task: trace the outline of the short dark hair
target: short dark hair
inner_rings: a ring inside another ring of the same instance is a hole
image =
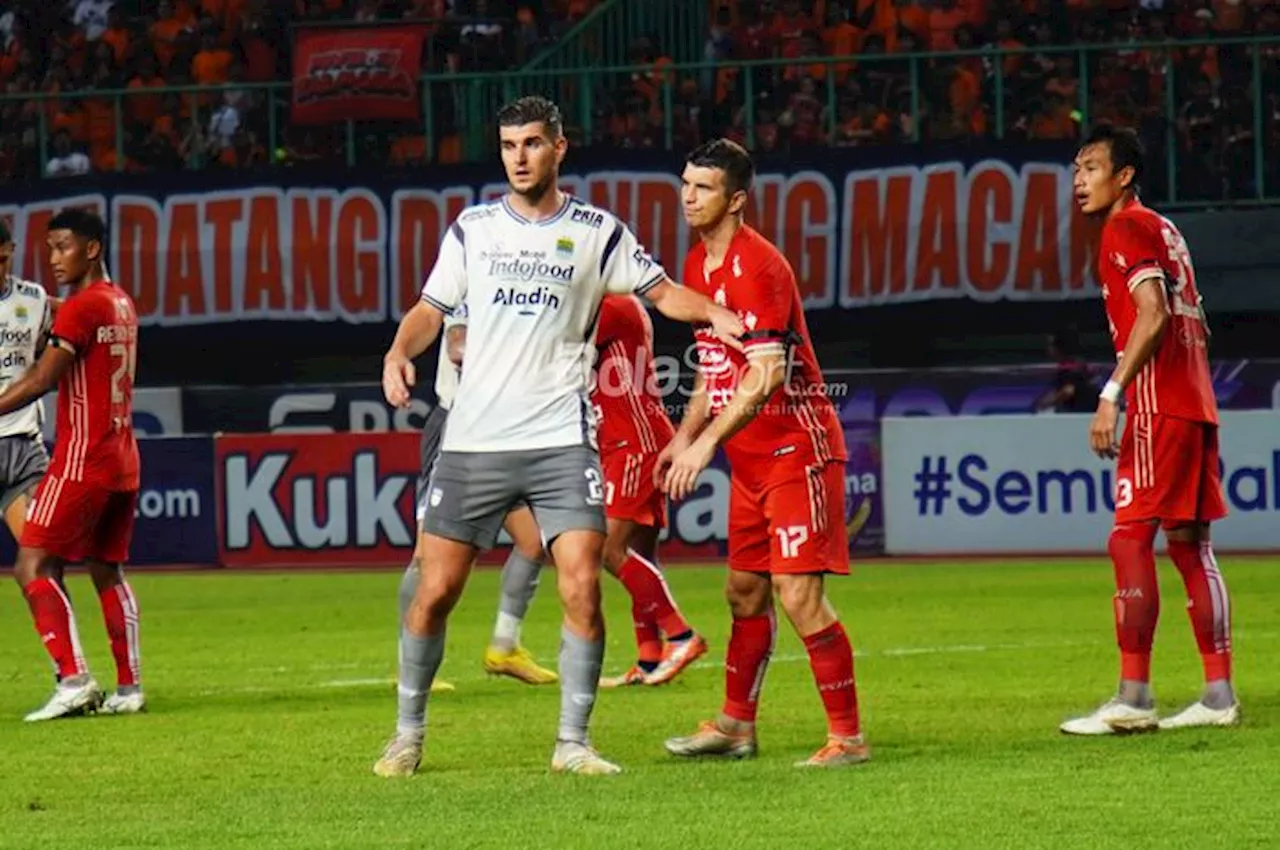
[[[719,169],[724,172],[725,191],[730,197],[740,191],[750,191],[755,175],[755,167],[750,154],[744,147],[733,141],[725,138],[718,138],[704,143],[693,150],[686,158],[687,165]]]
[[[535,123],[542,123],[551,139],[558,138],[563,132],[563,120],[558,106],[552,101],[544,97],[534,95],[521,97],[503,105],[497,112],[497,122],[499,127],[512,127]]]
[[[47,226],[49,232],[57,230],[69,230],[78,237],[86,241],[98,241],[105,251],[106,243],[106,226],[102,217],[87,209],[71,207],[60,210],[51,218]]]
[[[4,220],[0,219],[0,245],[7,244],[12,241],[12,236],[7,224]]]
[[[1134,174],[1130,187],[1136,190],[1141,182],[1145,152],[1143,144],[1137,132],[1131,128],[1118,126],[1108,123],[1101,123],[1094,126],[1081,144],[1082,148],[1103,143],[1108,147],[1114,171],[1118,172],[1127,167],[1132,167]]]

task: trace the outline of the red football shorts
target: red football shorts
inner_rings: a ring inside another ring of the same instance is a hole
[[[1140,414],[1128,417],[1121,442],[1117,468],[1115,500],[1117,524],[1159,520],[1164,523],[1212,522],[1228,515],[1221,480],[1217,425],[1160,415]]]
[[[607,518],[632,521],[640,525],[657,528],[665,528],[667,515],[666,496],[654,482],[653,477],[657,459],[657,453],[632,453],[617,451],[602,454],[601,463],[605,484],[605,512]]]
[[[61,477],[48,475],[40,483],[29,507],[20,545],[27,548],[41,549],[69,562],[75,562],[91,559],[109,563],[122,563],[128,560],[138,491],[112,491],[85,482],[69,481]]]
[[[849,573],[849,545],[845,519],[845,466],[842,460],[819,465],[788,464],[732,465],[728,535],[729,565],[731,569],[772,574]]]

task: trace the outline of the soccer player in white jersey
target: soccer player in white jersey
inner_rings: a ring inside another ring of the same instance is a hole
[[[736,316],[707,297],[675,285],[620,221],[605,211],[565,195],[558,189],[558,172],[567,149],[558,107],[542,97],[525,97],[504,106],[498,113],[500,149],[511,191],[498,202],[468,207],[449,228],[419,303],[406,314],[384,359],[383,388],[389,404],[405,406],[415,374],[412,360],[434,342],[446,315],[465,302],[468,313],[466,364],[428,488],[422,578],[401,634],[397,729],[373,770],[380,776],[411,776],[421,761],[429,688],[442,659],[447,618],[460,596],[477,550],[491,547],[510,508],[523,502],[531,508],[557,567],[557,580],[564,611],[560,656],[561,708],[552,771],[597,775],[618,773],[621,768],[598,755],[588,740],[588,722],[596,696],[604,648],[599,576],[605,532],[604,497],[588,391],[596,321],[605,292],[644,295],[662,314],[679,321],[707,324],[734,347],[745,328]]]
[[[34,364],[47,341],[52,319],[53,302],[42,285],[21,279],[11,274],[14,245],[7,227],[0,221],[0,393]],[[0,511],[15,540],[20,540],[29,503],[36,486],[47,470],[49,461],[42,435],[43,408],[38,400],[23,408],[0,417]]]
[[[494,639],[486,649],[483,660],[486,671],[495,675],[506,675],[532,685],[551,684],[559,680],[556,673],[540,666],[529,651],[520,644],[520,628],[538,581],[539,572],[545,556],[536,523],[528,507],[518,507],[508,515],[504,524],[514,543],[503,570],[503,589]],[[402,629],[405,615],[418,588],[424,534],[423,523],[427,511],[426,494],[430,472],[438,456],[445,426],[458,386],[465,343],[465,304],[444,318],[444,338],[439,348],[434,389],[437,402],[425,419],[420,447],[420,470],[416,490],[416,511],[418,538],[413,557],[402,578],[399,593],[399,621]],[[434,692],[454,690],[452,685],[436,679],[431,686]]]

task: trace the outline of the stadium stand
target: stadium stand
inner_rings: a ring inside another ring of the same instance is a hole
[[[598,62],[633,64],[647,71],[593,76],[589,121],[568,105],[575,142],[626,148],[686,148],[713,134],[728,133],[766,154],[812,147],[954,142],[980,137],[1025,140],[1074,138],[1084,120],[1117,119],[1140,126],[1151,148],[1173,152],[1178,196],[1181,200],[1256,197],[1255,134],[1261,129],[1264,149],[1280,144],[1280,42],[1262,45],[1256,60],[1248,44],[1203,44],[1194,40],[1280,33],[1280,8],[1268,0],[845,0],[710,0],[701,56],[692,56],[688,34],[618,27],[630,41],[621,49],[594,53]],[[265,84],[289,79],[293,27],[411,22],[424,28],[423,73],[448,75],[522,68],[556,43],[589,40],[592,27],[578,26],[600,3],[584,0],[181,0],[70,0],[64,5],[14,0],[0,23],[0,181],[101,171],[214,167],[233,168],[353,160],[401,165],[454,162],[486,153],[468,146],[458,91],[432,85],[433,151],[420,124],[363,123],[356,127],[290,127],[287,94],[268,95]],[[1060,48],[1170,41],[1192,42],[1175,50],[1111,49],[1086,54]],[[247,87],[192,93],[145,94],[165,86],[226,86],[238,83]],[[719,63],[683,73],[672,70],[693,59]],[[795,62],[743,68],[740,62],[770,59]],[[116,116],[114,89],[127,91]],[[1167,182],[1160,162],[1151,185]],[[1266,183],[1273,185],[1277,163],[1269,163]]]

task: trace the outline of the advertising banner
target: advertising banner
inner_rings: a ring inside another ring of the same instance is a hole
[[[888,554],[1103,553],[1114,510],[1114,462],[1095,457],[1088,447],[1089,415],[885,419],[882,424],[886,541]],[[1231,514],[1212,529],[1219,550],[1280,550],[1280,413],[1269,411],[1232,411],[1221,414],[1221,452],[1224,488]]]
[[[109,216],[113,277],[134,297],[142,325],[168,327],[243,321],[339,321],[351,324],[395,321],[415,302],[447,227],[466,205],[494,200],[507,189],[496,163],[408,173],[288,169],[259,180],[250,175],[182,173],[159,180],[104,178],[77,184],[77,194],[50,182],[7,196],[0,213],[13,221],[19,273],[47,284],[50,279],[43,248],[45,226],[55,209],[71,204],[90,206]],[[830,150],[814,161],[762,162],[747,212],[747,220],[780,246],[795,268],[807,309],[851,308],[938,300],[1052,302],[1098,296],[1092,273],[1094,234],[1072,203],[1069,147],[1043,144],[1030,146],[968,147],[921,157],[920,149]],[[681,215],[678,164],[667,155],[629,152],[623,169],[615,157],[576,152],[565,168],[563,189],[607,209],[628,224],[655,257],[677,276],[693,238]],[[327,70],[306,73],[317,82],[294,87],[302,98],[316,91],[311,108],[362,117],[341,100],[323,100],[334,90],[348,93],[347,76]],[[297,61],[302,65],[342,50],[311,39],[388,39],[398,35],[375,29],[309,33]],[[379,66],[407,62],[407,45],[392,64],[390,47],[375,49]],[[368,98],[363,80],[347,98]]]
[[[293,47],[293,83],[292,120],[294,124],[313,125],[348,121],[420,120],[421,103],[417,78],[420,74],[423,32],[419,27],[396,27],[329,28],[317,29],[296,28]]]
[[[230,567],[388,565],[405,561],[414,544],[414,485],[419,469],[419,435],[393,432],[376,434],[280,434],[219,436],[215,441],[219,541],[222,564]]]
[[[387,566],[407,561],[415,533],[413,499],[419,460],[417,433],[371,433],[222,435],[215,439],[218,517],[217,523],[221,563],[228,567]],[[723,557],[727,551],[729,475],[722,455],[718,455],[690,498],[671,506],[661,554],[666,562]],[[852,551],[860,556],[883,552],[884,515],[879,492],[878,434],[874,427],[849,431],[851,458],[846,483]],[[484,558],[488,563],[501,558],[492,555]],[[510,543],[504,534],[498,544]]]
[[[210,438],[190,437],[138,439],[141,467],[141,486],[130,553],[130,564],[135,566],[216,565],[218,557],[215,493],[211,473],[213,466],[213,442]],[[11,564],[17,548],[7,532],[0,534],[0,560]]]

